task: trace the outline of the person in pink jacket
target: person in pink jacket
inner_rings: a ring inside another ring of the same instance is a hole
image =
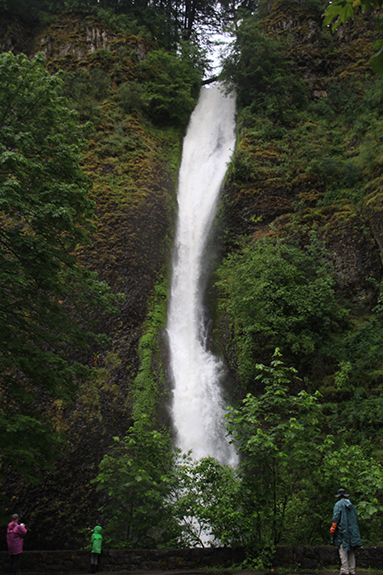
[[[9,558],[9,575],[13,575],[17,573],[19,561],[20,556],[23,550],[23,543],[27,530],[23,523],[19,524],[19,518],[18,514],[14,514],[11,519],[12,520],[8,525],[6,538],[7,542]]]

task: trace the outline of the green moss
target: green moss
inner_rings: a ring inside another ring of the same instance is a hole
[[[143,326],[143,334],[140,340],[138,349],[138,353],[140,360],[140,368],[134,383],[134,401],[132,414],[135,421],[139,420],[144,413],[149,416],[150,420],[156,420],[161,392],[161,384],[163,385],[164,376],[161,355],[161,348],[160,335],[166,324],[167,302],[167,279],[161,277],[158,283],[155,285],[153,298],[151,302],[147,318]]]

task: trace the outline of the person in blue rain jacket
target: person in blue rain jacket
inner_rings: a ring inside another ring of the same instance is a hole
[[[362,543],[358,525],[357,512],[354,506],[349,499],[349,494],[347,494],[344,488],[340,488],[335,496],[339,500],[334,504],[332,523],[330,530],[332,537],[332,543],[338,548],[341,564],[340,575],[355,575],[355,549],[362,546]]]

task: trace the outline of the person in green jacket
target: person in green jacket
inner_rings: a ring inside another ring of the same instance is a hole
[[[335,496],[339,500],[334,504],[332,523],[330,530],[332,536],[332,542],[339,550],[341,564],[340,575],[355,575],[355,549],[362,546],[357,517],[357,512],[354,506],[349,499],[349,494],[347,494],[344,488],[340,488]]]
[[[101,535],[102,527],[97,524],[92,532],[91,541],[92,548],[91,546],[91,553],[90,566],[89,573],[96,573],[98,565],[102,547],[102,533]]]

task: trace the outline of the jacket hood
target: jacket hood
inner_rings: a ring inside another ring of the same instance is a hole
[[[100,534],[102,530],[102,527],[98,525],[96,527],[95,525],[94,532],[96,534]]]
[[[12,530],[16,525],[17,525],[19,524],[15,521],[11,521],[8,525],[8,529]]]
[[[350,508],[352,505],[351,501],[348,499],[344,499],[344,503],[346,507]]]

